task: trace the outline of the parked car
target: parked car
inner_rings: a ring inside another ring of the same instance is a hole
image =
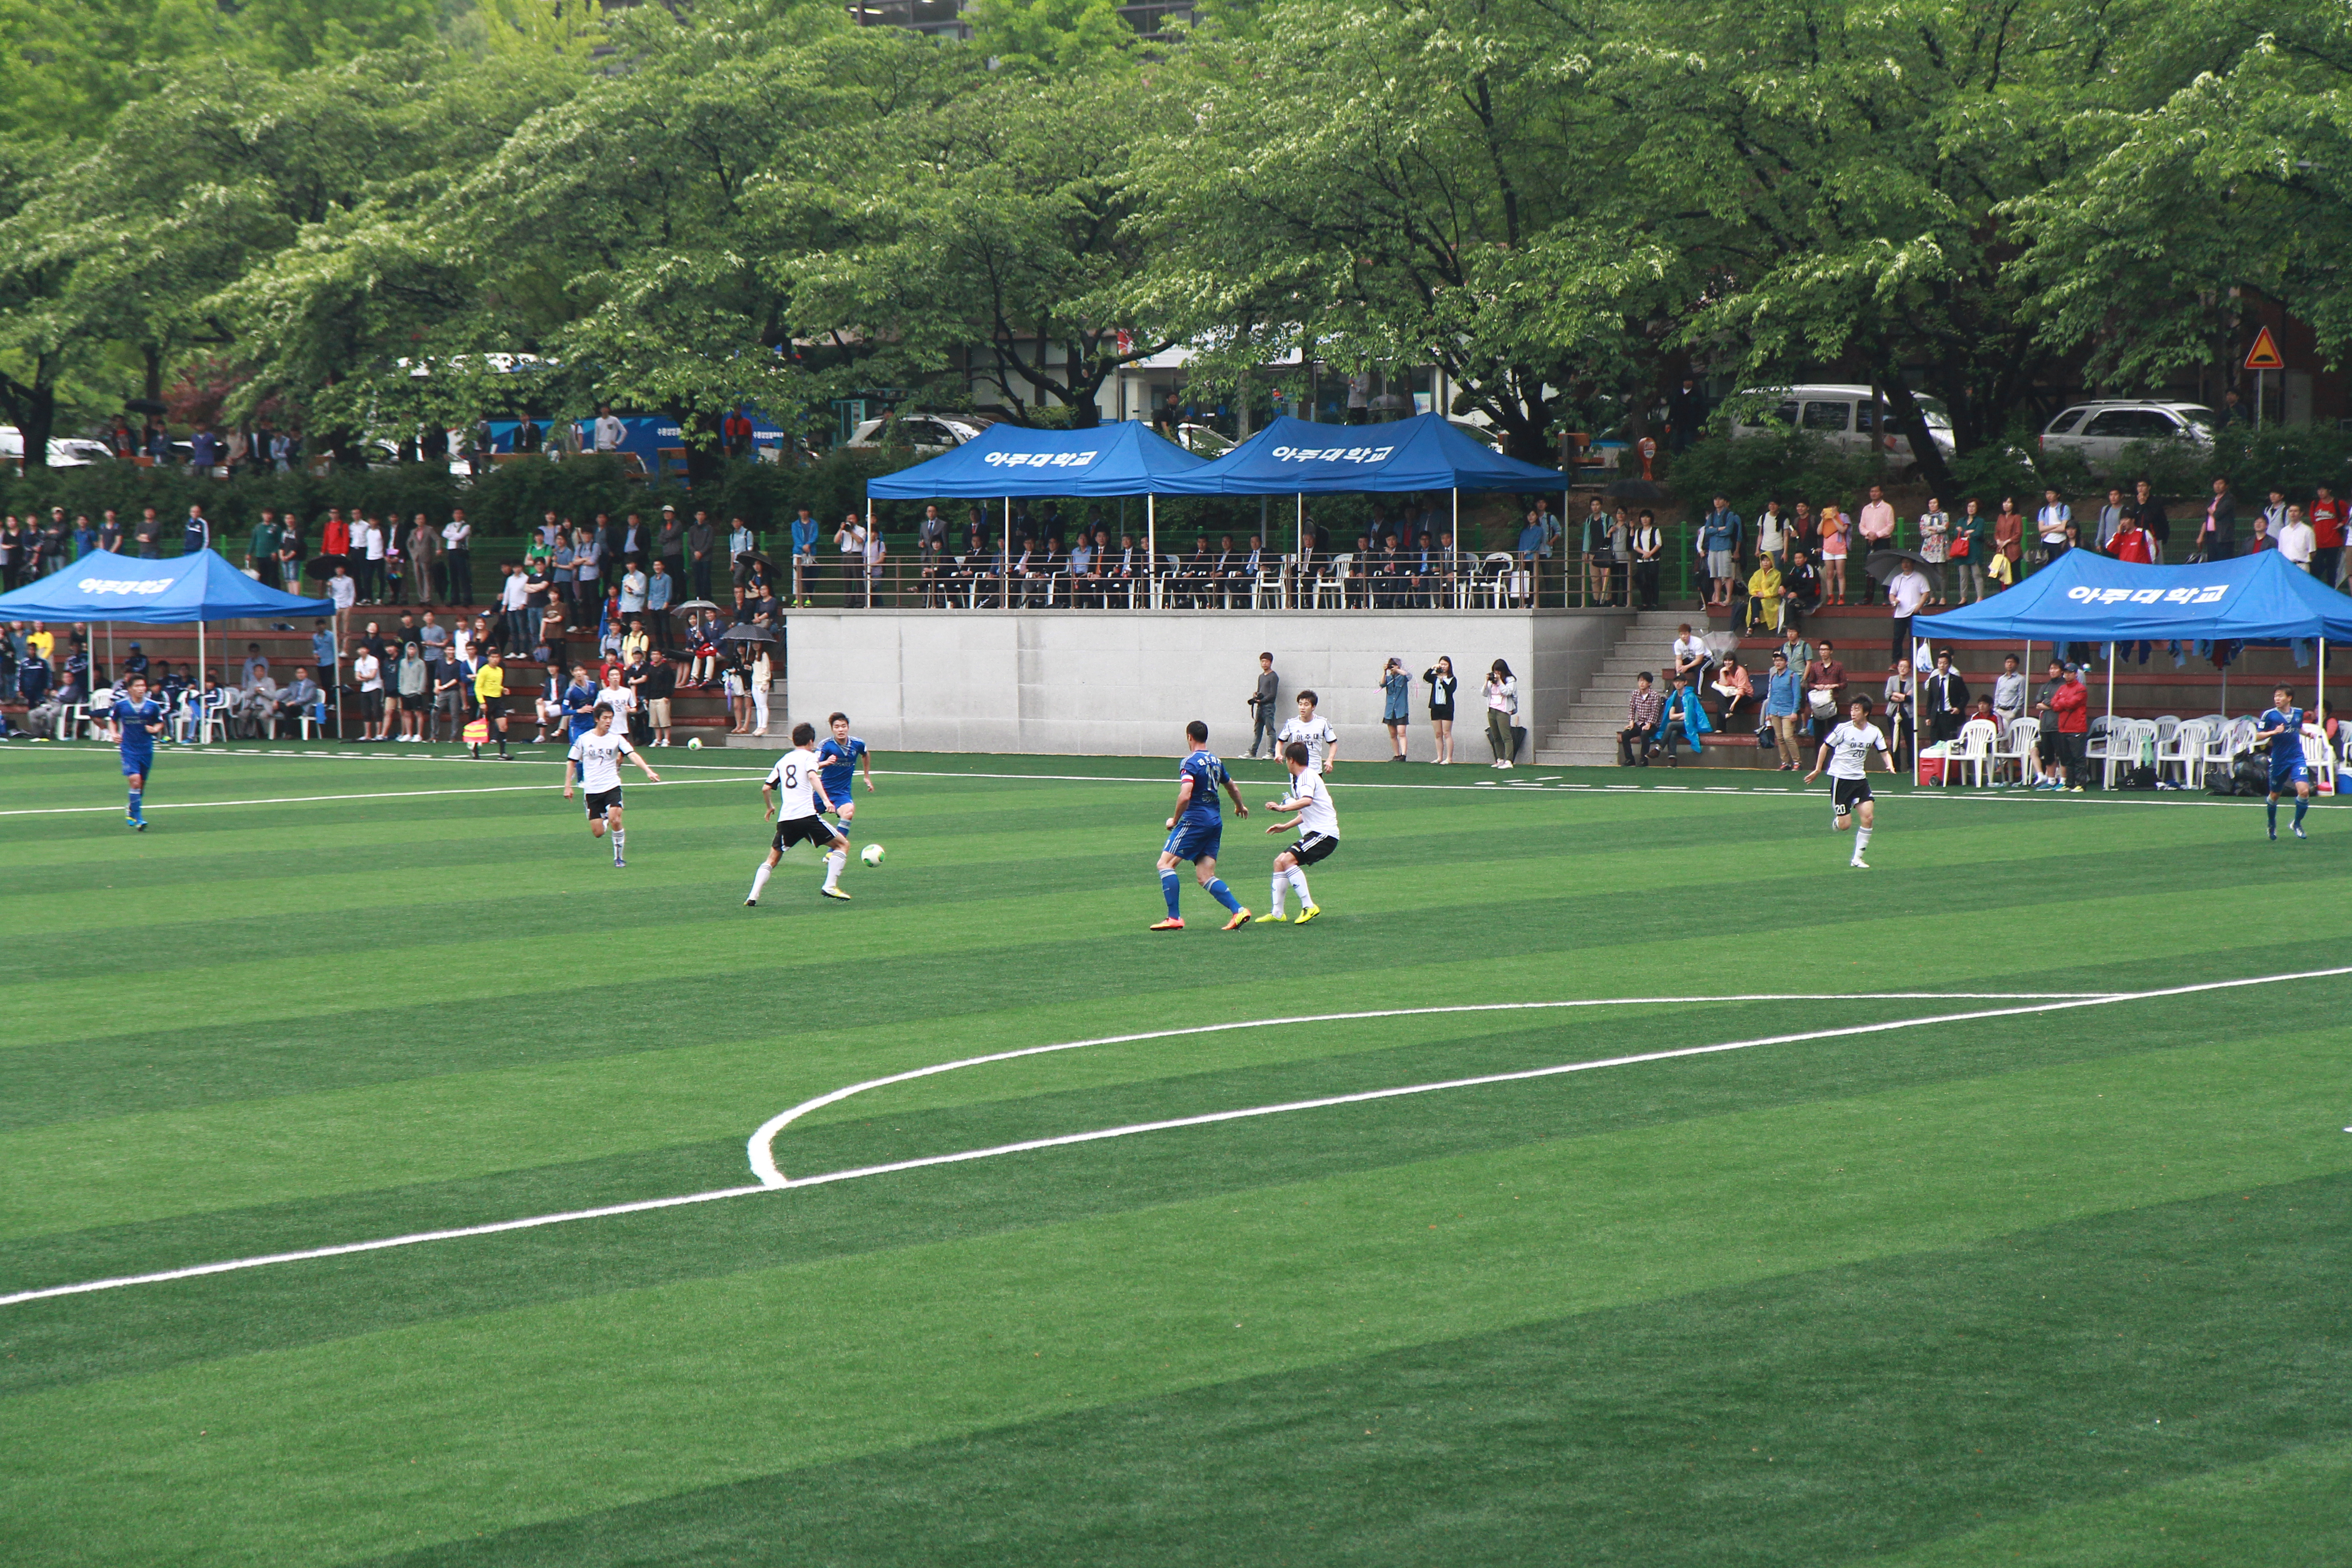
[[[1213,459],[1231,450],[1236,443],[1207,424],[1186,422],[1176,426],[1175,442],[1187,450],[1203,458]]]
[[[47,464],[53,468],[81,467],[111,460],[111,452],[103,443],[90,439],[68,437],[53,437],[47,445]],[[0,462],[22,464],[25,450],[23,434],[17,426],[0,426]]]
[[[1775,398],[1768,411],[1735,416],[1730,431],[1734,438],[1769,434],[1767,419],[1824,439],[1833,448],[1854,452],[1881,451],[1898,462],[1909,455],[1906,436],[1893,427],[1883,400],[1867,385],[1853,384],[1809,384],[1782,388],[1751,388],[1738,395],[1741,400]],[[1926,415],[1929,434],[1947,459],[1955,454],[1956,443],[1947,405],[1938,398],[1924,394],[1913,395]]]
[[[866,419],[855,426],[845,445],[852,447],[875,447],[906,445],[919,452],[941,453],[976,438],[986,426],[984,422],[955,416],[927,414],[911,414]]]
[[[2189,403],[2140,400],[2106,400],[2076,405],[2063,411],[2045,426],[2038,445],[2044,453],[2073,451],[2095,473],[2105,474],[2121,459],[2126,447],[2137,442],[2181,441],[2210,448],[2218,417],[2209,406]]]

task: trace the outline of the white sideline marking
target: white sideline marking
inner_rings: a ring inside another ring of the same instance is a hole
[[[490,793],[540,793],[559,787],[551,784],[463,788],[373,792],[215,801],[152,802],[151,809],[162,810],[350,801],[387,798],[403,799]],[[110,805],[0,810],[0,817],[44,815],[105,813],[120,816],[123,808]],[[747,773],[732,779],[664,780],[660,784],[646,784],[641,787],[655,788],[726,783],[742,783],[756,774]]]
[[[0,1306],[402,1247],[656,1210],[1158,1131],[1649,1062],[1790,1043],[2350,974],[2352,965],[2127,993],[1899,993],[1822,995],[1765,994],[1697,997],[1647,997],[1454,1005],[1234,1022],[1047,1045],[960,1060],[852,1085],[797,1106],[763,1124],[751,1142],[750,1152],[758,1184],[274,1254],[126,1277],[110,1278],[0,1295]],[[801,1115],[870,1089],[982,1064],[1091,1046],[1295,1024],[1407,1016],[1617,1005],[1714,1004],[1779,1000],[1834,1001],[2055,998],[2029,1005],[1852,1026],[1415,1085],[1113,1128],[793,1178],[778,1172],[768,1146],[777,1132]]]

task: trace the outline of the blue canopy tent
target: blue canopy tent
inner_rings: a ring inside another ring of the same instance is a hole
[[[1559,472],[1498,454],[1438,413],[1378,425],[1333,426],[1281,416],[1232,451],[1186,475],[1161,492],[1179,495],[1293,493],[1297,499],[1299,553],[1305,557],[1304,501],[1305,494],[1450,491],[1457,540],[1461,492],[1567,490],[1567,481]]]
[[[198,674],[200,684],[206,660],[203,628],[206,622],[272,616],[332,617],[332,601],[303,598],[264,586],[210,549],[193,554],[166,559],[132,558],[104,551],[92,551],[59,571],[0,597],[0,619],[170,625],[195,623],[199,629]]]
[[[2189,565],[2151,565],[2116,561],[2090,549],[2074,549],[2018,584],[1976,605],[1914,621],[1914,639],[1931,637],[1958,641],[1998,641],[2017,638],[2031,641],[2099,643],[2190,640],[2255,642],[2309,638],[2318,643],[2318,700],[2324,702],[2326,641],[2352,637],[2352,597],[2334,590],[2272,549],[2225,561]],[[2107,714],[2113,714],[2116,659],[2109,659]]]
[[[1147,550],[1156,550],[1156,494],[1170,493],[1177,479],[1207,467],[1207,461],[1164,438],[1139,422],[1119,422],[1077,430],[1040,429],[998,422],[971,441],[923,463],[867,481],[870,529],[872,499],[1004,499],[1007,523],[1003,550],[1009,563],[1013,497],[1122,497],[1142,494],[1147,500]]]

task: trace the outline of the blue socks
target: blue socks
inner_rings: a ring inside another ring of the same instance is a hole
[[[2266,802],[2269,829],[2271,837],[2275,837],[2277,809],[2278,801],[2274,796]]]
[[[2293,820],[2295,826],[2300,826],[2304,820],[2308,805],[2308,796],[2298,795],[2295,800]]]
[[[1173,919],[1180,918],[1179,906],[1180,877],[1175,870],[1160,872],[1160,882],[1169,918]]]
[[[1222,879],[1215,879],[1206,885],[1206,891],[1230,913],[1238,913],[1241,907],[1237,900]]]
[[[132,789],[128,791],[128,816],[134,820],[142,819],[142,790]]]

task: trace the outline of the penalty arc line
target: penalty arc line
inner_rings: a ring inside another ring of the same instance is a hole
[[[2030,1015],[2352,973],[2352,965],[2135,992],[2081,994],[2025,1006],[1982,1010],[1789,1034],[1415,1085],[1113,1128],[800,1177],[762,1179],[761,1184],[255,1257],[0,1294],[0,1307],[260,1268],[654,1211],[1164,1130],[1710,1054],[1953,1023]],[[1675,998],[1619,998],[1564,1002],[1492,1004],[1233,1023],[1050,1046],[975,1058],[850,1087],[794,1108],[761,1129],[772,1138],[789,1119],[872,1087],[988,1061],[1079,1047],[1252,1027],[1370,1017],[1608,1005],[1670,1005]],[[1968,994],[1933,993],[1786,997],[1814,1002],[1950,997]],[[1735,1003],[1772,997],[1720,996],[1680,999],[1684,1003]]]

